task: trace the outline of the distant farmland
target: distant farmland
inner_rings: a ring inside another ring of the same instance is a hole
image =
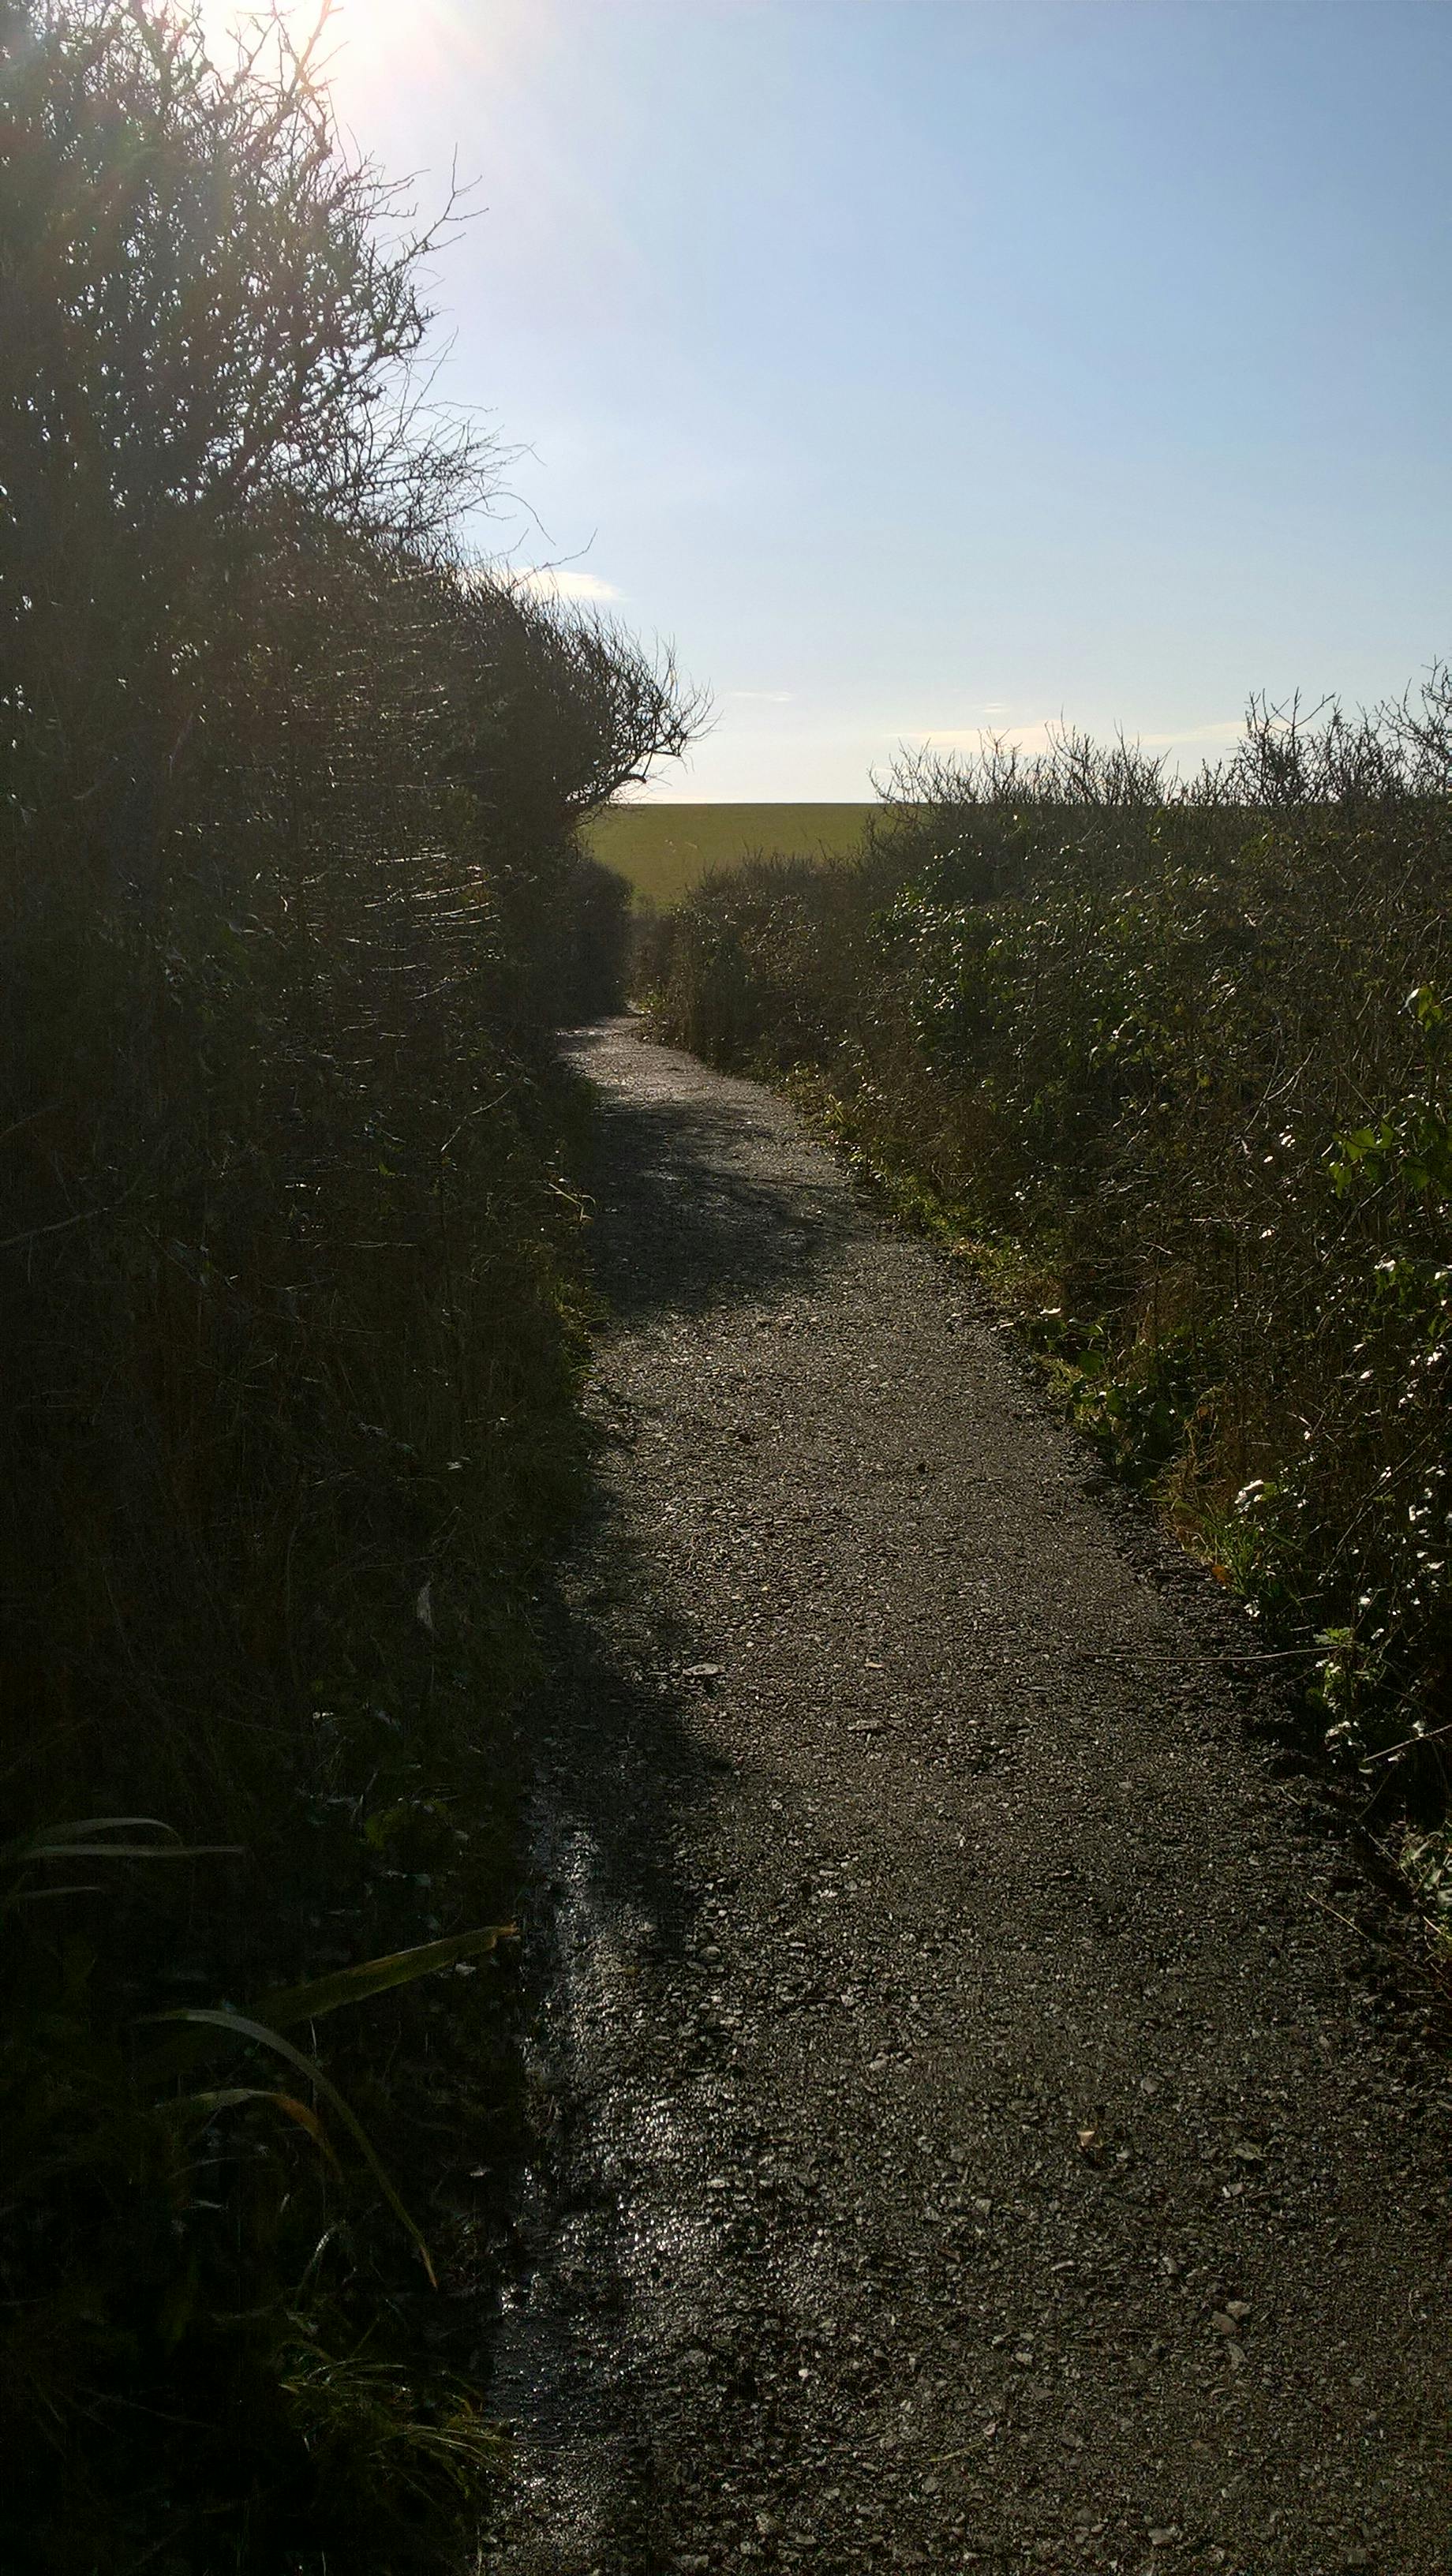
[[[873,803],[704,803],[639,805],[608,810],[589,825],[587,838],[594,855],[629,878],[639,898],[668,909],[709,871],[732,868],[757,851],[828,857],[844,854],[857,842],[868,816],[880,809]]]

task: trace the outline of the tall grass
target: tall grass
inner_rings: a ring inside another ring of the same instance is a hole
[[[443,2523],[491,2457],[468,2359],[424,2268],[478,2280],[493,2204],[470,2175],[508,2152],[507,1943],[455,1942],[506,1917],[517,1879],[511,1713],[533,1668],[536,1598],[578,1487],[579,1203],[569,1172],[582,1105],[553,1060],[552,1024],[608,999],[624,936],[625,889],[577,851],[576,825],[688,728],[670,666],[471,567],[453,531],[489,474],[468,434],[420,409],[408,370],[425,337],[419,258],[386,188],[338,152],[310,51],[281,22],[224,72],[164,0],[0,0],[0,886],[5,1478],[0,1544],[6,2052],[0,2078],[0,2397],[8,2430],[7,2563],[78,2571],[438,2563]],[[339,1990],[343,1966],[415,1955]]]
[[[1305,1645],[1314,1721],[1338,1755],[1367,1762],[1365,1794],[1385,1818],[1399,1797],[1441,1803],[1448,1778],[1448,1367],[1452,1346],[1452,683],[1440,669],[1417,698],[1369,717],[1252,708],[1242,749],[1223,767],[1181,784],[1132,749],[1065,735],[1038,761],[989,744],[980,760],[905,763],[856,857],[832,870],[769,861],[708,885],[656,933],[647,969],[657,1026],[716,1061],[795,1079],[904,1199],[978,1252],[1087,1424],[1282,1635]]]

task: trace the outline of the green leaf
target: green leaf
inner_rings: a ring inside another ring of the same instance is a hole
[[[30,1862],[98,1857],[182,1860],[216,1856],[241,1856],[244,1846],[191,1846],[176,1844],[73,1843],[64,1845],[47,1845],[30,1855]]]
[[[27,1904],[85,1894],[105,1892],[100,1882],[79,1882],[53,1886],[22,1889],[15,1893],[14,1900],[15,1904]]]
[[[0,1847],[0,1867],[21,1868],[44,1861],[88,1857],[113,1857],[178,1859],[211,1856],[240,1856],[243,1846],[192,1846],[183,1844],[175,1829],[161,1820],[145,1816],[118,1816],[85,1819],[50,1825]],[[157,1843],[125,1843],[82,1838],[136,1831],[143,1829],[167,1838]]]
[[[145,1816],[90,1817],[51,1825],[0,1846],[0,1865],[11,1866],[30,1858],[44,1857],[50,1850],[65,1848],[82,1836],[147,1829],[178,1841],[175,1829],[161,1820]]]

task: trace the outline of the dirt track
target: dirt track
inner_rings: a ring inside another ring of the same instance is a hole
[[[519,2504],[490,2576],[654,2576],[666,2570],[1048,2567],[1447,2576],[1446,2130],[1435,2096],[1361,1990],[1355,1871],[1307,1788],[1253,1731],[1216,1648],[1232,1625],[1130,1512],[1098,1496],[1090,1457],[1048,1414],[946,1260],[883,1226],[781,1102],[608,1024],[572,1043],[602,1093],[600,1275],[614,1314],[598,1360],[607,1506],[576,1571],[569,1661],[540,1751],[539,2023],[533,2079],[544,2146],[493,2401],[518,2422]]]

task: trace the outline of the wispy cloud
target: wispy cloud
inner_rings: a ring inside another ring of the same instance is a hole
[[[898,738],[901,742],[934,750],[980,750],[990,741],[1002,739],[1025,753],[1045,751],[1055,727],[1054,720],[1004,723],[999,715],[996,721],[964,727],[921,726],[900,728]],[[984,710],[984,715],[996,715],[997,711]]]
[[[622,595],[618,587],[589,571],[575,566],[514,567],[511,577],[517,586],[540,598],[577,602],[605,603],[619,600]]]
[[[792,692],[742,689],[733,689],[723,693],[725,698],[735,702],[780,705],[792,703]]]
[[[1033,721],[1005,720],[1007,708],[985,707],[979,712],[987,721],[973,726],[949,727],[926,725],[897,728],[899,742],[941,751],[977,751],[991,740],[1002,740],[1028,757],[1046,751],[1065,725],[1062,716]],[[1236,743],[1244,733],[1244,716],[1182,726],[1164,731],[1128,731],[1128,742],[1148,752],[1211,751]],[[1100,727],[1096,738],[1106,742],[1114,740],[1113,727]]]

